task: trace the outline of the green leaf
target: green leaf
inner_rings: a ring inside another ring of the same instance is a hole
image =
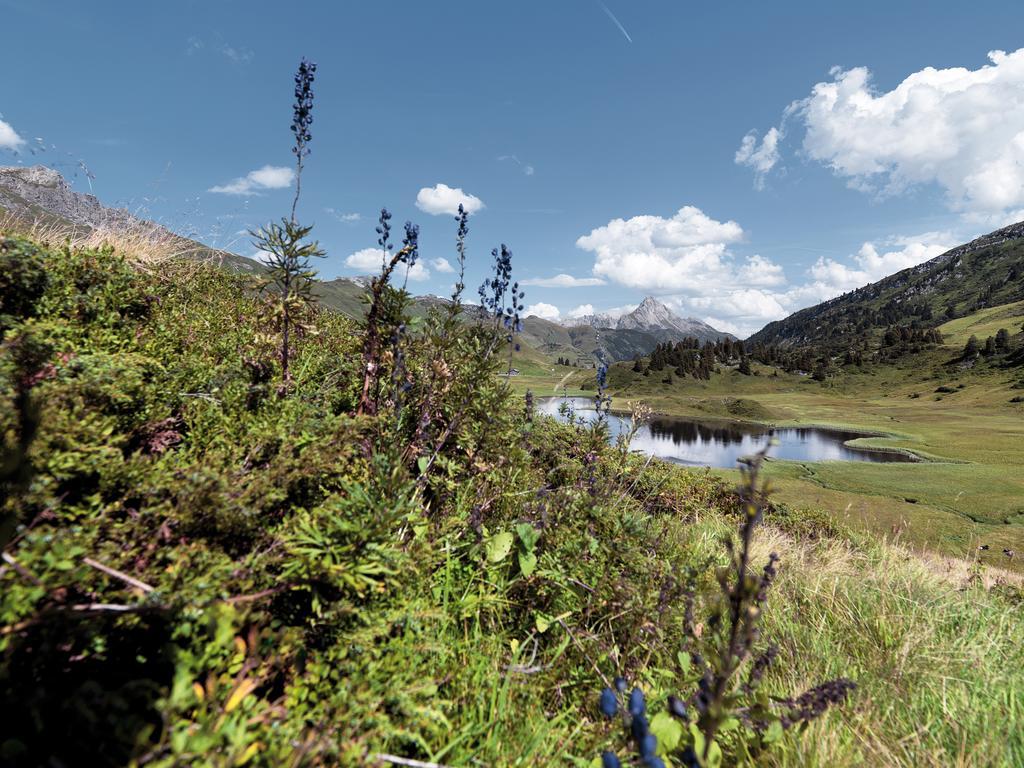
[[[771,744],[781,740],[783,733],[783,728],[781,722],[775,719],[764,732],[762,736],[762,742],[765,744]]]
[[[417,464],[420,475],[425,474],[429,466],[429,458],[425,456],[418,457]]]
[[[552,625],[568,617],[572,612],[566,612],[554,617],[549,616],[539,611],[535,615],[535,626],[538,632],[542,634],[546,632]]]
[[[702,757],[704,752],[705,740],[703,733],[699,729],[696,723],[691,723],[689,728],[693,741],[693,750],[697,755]]]
[[[722,753],[721,749],[716,741],[711,741],[708,747],[706,760],[704,764],[704,768],[720,768],[722,761]]]
[[[733,717],[730,717],[723,722],[720,726],[718,731],[725,733],[736,729],[740,725],[739,720]]]
[[[654,734],[658,743],[658,750],[660,754],[666,754],[676,749],[683,735],[683,725],[665,712],[660,712],[652,718],[649,726],[650,732]]]
[[[520,552],[518,555],[518,561],[521,573],[525,578],[531,576],[535,569],[537,564],[537,555],[531,552]]]
[[[490,537],[487,541],[485,546],[487,558],[489,562],[494,563],[500,562],[506,558],[510,552],[514,541],[513,536],[511,532],[501,532]]]
[[[532,552],[535,548],[536,544],[540,537],[540,533],[530,523],[521,523],[516,525],[516,532],[523,546],[524,550],[528,553]]]
[[[689,653],[685,651],[680,651],[677,655],[677,660],[681,669],[681,671],[684,676],[688,674],[691,668],[691,658]]]

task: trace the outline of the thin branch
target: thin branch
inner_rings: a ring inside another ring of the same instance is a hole
[[[127,574],[105,565],[89,557],[84,557],[82,562],[108,575],[118,579],[146,593],[154,592],[154,587]]]
[[[288,589],[290,585],[284,585],[263,590],[255,593],[236,596],[227,598],[221,601],[227,604],[235,604],[253,601],[278,594]]]
[[[42,581],[18,561],[10,553],[2,552],[2,560],[10,565],[19,575],[38,586],[42,586]]]
[[[453,767],[440,763],[423,761],[391,755],[383,753],[378,753],[373,756],[377,761],[415,768],[451,768]]]

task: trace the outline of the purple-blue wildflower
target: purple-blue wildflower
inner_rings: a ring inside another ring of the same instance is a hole
[[[670,714],[684,721],[687,719],[687,709],[685,704],[681,699],[671,694],[668,698],[668,710]]]
[[[654,734],[648,733],[638,742],[638,753],[641,758],[647,758],[652,756],[655,754],[657,746],[657,740]]]
[[[295,83],[295,99],[291,129],[295,136],[296,143],[292,151],[300,158],[310,153],[306,145],[311,139],[310,127],[313,120],[312,114],[313,98],[312,84],[315,80],[316,64],[303,58],[294,79]]]
[[[386,208],[382,208],[380,213],[378,226],[376,227],[376,231],[379,236],[377,242],[385,252],[385,260],[387,257],[387,252],[391,250],[390,239],[390,220],[393,216]]]
[[[601,756],[601,760],[602,768],[621,768],[621,763],[618,757],[612,751],[604,751]]]
[[[633,716],[631,723],[631,734],[638,745],[649,732],[649,725],[645,716],[641,714]]]
[[[614,717],[618,711],[618,700],[611,688],[606,687],[602,689],[599,701],[599,708],[603,715],[609,718]]]
[[[629,713],[635,717],[646,713],[646,705],[644,696],[642,692],[639,688],[634,687],[629,696],[628,709]]]

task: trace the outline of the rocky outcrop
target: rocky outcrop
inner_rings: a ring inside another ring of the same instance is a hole
[[[41,211],[64,220],[71,224],[93,228],[139,226],[144,222],[123,209],[109,208],[101,204],[95,196],[74,191],[59,172],[43,166],[26,167],[0,167],[0,206],[17,215],[29,216]]]

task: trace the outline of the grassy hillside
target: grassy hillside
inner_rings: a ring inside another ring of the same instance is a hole
[[[381,359],[375,410],[359,412],[365,328],[335,313],[313,312],[295,351],[289,383],[279,377],[272,315],[240,275],[173,261],[154,271],[108,251],[37,248],[23,241],[0,240],[0,424],[4,497],[0,511],[0,754],[4,765],[231,766],[440,765],[595,765],[606,748],[626,759],[639,748],[625,722],[599,714],[599,693],[618,674],[646,693],[646,722],[662,765],[694,764],[687,751],[714,721],[720,726],[704,765],[1012,766],[1024,761],[1024,740],[1014,718],[1024,704],[1020,578],[995,567],[912,552],[849,531],[823,515],[767,505],[748,487],[747,504],[711,474],[645,461],[608,444],[604,431],[526,418],[522,400],[507,387],[487,329],[433,314]],[[715,577],[731,567],[724,536],[751,557],[734,589],[754,588],[740,614],[760,623],[726,688],[735,698],[709,709],[709,685],[730,669],[728,597]],[[738,532],[763,512],[748,550]],[[545,366],[528,351],[521,365]]]
[[[985,309],[1024,300],[1024,222],[994,232],[963,245],[920,265],[905,270],[834,299],[800,311],[782,320],[770,323],[748,340],[753,343],[805,346],[843,351],[859,345],[863,339],[890,326],[917,323],[929,327]]]
[[[664,413],[749,420],[784,425],[827,425],[882,434],[857,441],[861,444],[910,451],[929,460],[921,464],[823,463],[770,462],[768,471],[777,483],[777,498],[796,507],[826,509],[839,521],[911,544],[965,557],[983,543],[990,547],[981,553],[982,562],[1020,569],[1019,559],[1007,560],[1002,549],[1024,550],[1024,479],[1016,469],[1024,464],[1024,402],[1019,402],[1024,371],[1018,366],[1006,366],[1007,356],[976,360],[970,369],[960,365],[960,353],[971,334],[983,339],[1003,328],[1012,329],[1014,350],[1024,348],[1024,303],[1018,302],[980,311],[940,326],[945,344],[886,364],[841,367],[826,383],[755,364],[752,377],[723,366],[707,383],[676,377],[671,385],[664,384],[661,375],[640,376],[625,365],[615,366],[610,377],[612,392],[621,401],[641,399]]]

